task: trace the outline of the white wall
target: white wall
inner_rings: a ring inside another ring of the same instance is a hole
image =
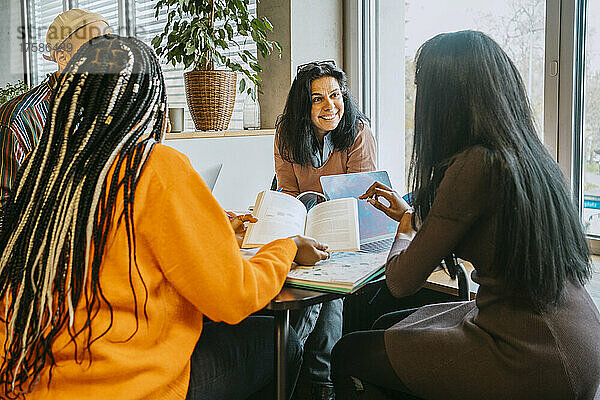
[[[377,168],[388,171],[393,187],[403,193],[406,187],[405,170],[405,78],[404,23],[405,17],[404,2],[396,0],[371,0],[369,10],[364,9],[356,0],[344,0],[344,60],[349,86],[363,112],[371,119],[371,123],[377,142]]]
[[[213,194],[222,207],[227,210],[246,210],[250,205],[254,205],[258,191],[269,189],[274,175],[273,147],[274,143],[274,135],[262,135],[260,136],[251,136],[180,139],[164,140],[165,144],[178,150],[188,156],[192,165],[197,172],[218,163],[223,163],[223,168],[214,188]]]
[[[342,0],[304,0],[291,2],[291,27],[292,47],[291,51],[292,79],[296,76],[296,66],[312,61],[333,59],[339,67],[343,69],[343,9]]]
[[[273,128],[277,117],[283,110],[289,89],[296,74],[297,65],[316,60],[335,60],[336,64],[343,68],[343,9],[342,0],[261,0],[257,5],[258,15],[267,17],[272,23],[274,27],[274,31],[268,35],[269,39],[279,41],[283,48],[281,59],[273,55],[265,59],[259,56],[259,61],[265,72],[261,74],[263,81],[262,86],[263,94],[258,95],[261,109],[261,128],[266,129]]]
[[[0,0],[0,60],[2,60],[0,71],[0,86],[4,86],[7,83],[14,83],[15,81],[24,79],[24,74],[23,59],[21,49],[22,42],[19,38],[19,28],[21,25],[21,6],[19,0]]]
[[[376,41],[375,84],[376,110],[373,121],[378,144],[378,168],[388,171],[393,187],[401,193],[405,191],[406,184],[405,169],[405,52],[403,39],[405,37],[404,24],[398,22],[405,20],[403,1],[399,5],[396,0],[377,0],[375,39]]]

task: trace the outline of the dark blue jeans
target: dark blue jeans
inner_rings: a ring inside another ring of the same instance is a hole
[[[304,361],[302,367],[302,375],[306,377],[312,384],[328,386],[333,386],[330,375],[331,365],[331,353],[334,346],[342,335],[343,299],[337,299],[330,301],[310,306],[298,312],[294,312],[292,318],[292,326],[297,333],[300,341],[303,345],[304,353]]]
[[[253,397],[264,399],[272,398],[274,391],[274,318],[267,316],[251,316],[236,325],[230,325],[223,323],[207,322],[192,354],[190,381],[186,400],[232,400]],[[289,393],[293,391],[302,360],[302,348],[295,332],[290,328],[288,347],[288,373],[287,378]]]

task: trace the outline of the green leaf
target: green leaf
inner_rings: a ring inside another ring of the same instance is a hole
[[[246,82],[245,79],[242,78],[240,81],[239,86],[239,90],[240,92],[244,92],[246,86]]]
[[[263,71],[262,67],[260,67],[260,65],[256,63],[252,63],[252,62],[249,64],[251,68],[255,71],[259,73]]]
[[[265,23],[261,20],[262,19],[254,18],[251,23],[252,26],[257,30],[261,32],[264,32],[266,29]]]
[[[22,80],[18,80],[13,84],[9,83],[8,82],[4,88],[0,87],[0,105],[13,98],[24,93],[30,89]]]
[[[239,54],[244,54],[249,60],[253,61],[257,61],[257,59],[255,55],[251,52],[249,50],[245,50]]]
[[[162,42],[162,38],[159,34],[152,39],[151,43],[154,48],[158,48],[161,42]]]
[[[195,46],[193,42],[189,41],[190,42],[187,42],[185,49],[185,54],[188,55],[193,54],[195,51]]]
[[[234,33],[233,29],[231,25],[228,24],[224,26],[227,31],[228,35],[228,40],[233,40],[234,34]]]
[[[210,36],[206,36],[205,39],[207,45],[210,49],[214,49],[215,45],[215,44],[212,37]]]
[[[257,49],[263,57],[264,57],[269,54],[268,51],[268,50],[264,44],[265,43],[257,42],[256,45],[257,45]]]
[[[269,31],[273,31],[273,26],[270,22],[266,17],[263,17],[263,22],[266,27]]]

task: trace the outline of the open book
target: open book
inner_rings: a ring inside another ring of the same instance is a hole
[[[320,262],[313,266],[293,266],[288,275],[286,281],[287,285],[322,291],[341,293],[352,293],[359,289],[383,273],[387,257],[386,253],[347,252],[345,253],[336,253],[331,255],[330,259]]]
[[[327,201],[316,205],[307,212],[305,207],[301,201],[287,194],[273,191],[263,191],[258,194],[253,213],[259,222],[249,224],[243,243],[242,248],[258,247],[277,239],[290,237],[296,235],[305,235],[329,246],[328,251],[357,251],[360,247],[357,200],[353,198],[346,198]]]

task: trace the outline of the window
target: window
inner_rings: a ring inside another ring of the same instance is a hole
[[[119,33],[119,17],[118,0],[74,0],[72,2],[73,8],[77,8],[89,11],[98,13],[107,19],[114,33]]]
[[[163,29],[166,18],[166,13],[163,9],[157,20],[154,16],[155,12],[154,7],[156,1],[148,0],[70,0],[72,8],[79,8],[102,14],[110,23],[113,33],[124,35],[128,32],[135,33],[136,37],[149,45],[153,37]],[[49,26],[57,15],[63,11],[64,0],[32,0],[30,4],[29,12],[31,24],[29,42],[38,45],[30,47],[29,54],[31,65],[32,84],[36,85],[42,82],[47,75],[56,71],[56,64],[46,60],[42,57],[45,40],[45,36]],[[162,64],[167,91],[169,106],[185,107],[185,130],[193,130],[194,126],[186,102],[182,67]],[[247,96],[238,92],[229,129],[243,129],[243,107]],[[239,46],[232,46],[231,53],[235,59],[238,52],[244,50],[251,50],[256,56],[257,50],[254,43],[245,43],[244,39],[238,37],[236,41]],[[131,23],[127,22],[128,18],[123,17],[126,12],[119,7],[131,8],[132,13]],[[256,14],[256,1],[250,1],[250,12]]]
[[[408,171],[412,148],[415,93],[414,76],[414,66],[416,50],[427,40],[439,33],[469,29],[479,30],[491,36],[503,49],[516,65],[527,89],[540,137],[543,137],[544,99],[544,65],[546,0],[506,0],[490,2],[482,2],[478,0],[459,0],[450,2],[435,0],[405,0],[405,110],[406,116],[405,139],[406,175]]]
[[[586,16],[587,24],[585,40],[584,76],[583,89],[583,142],[581,158],[582,166],[583,202],[582,218],[588,234],[600,239],[600,97],[597,93],[600,93],[600,38],[598,30],[592,22],[600,17],[600,3],[596,1],[588,1]]]
[[[30,57],[32,85],[37,85],[43,81],[47,75],[56,71],[56,64],[46,60],[41,56],[48,53],[46,50],[46,35],[48,28],[56,16],[63,11],[63,7],[62,0],[47,0],[45,1],[35,1],[31,3],[30,16],[29,36],[26,48]]]
[[[378,168],[388,170],[393,185],[401,191],[408,189],[408,170],[412,151],[415,92],[414,77],[414,64],[416,51],[424,42],[440,33],[469,29],[480,30],[494,38],[513,60],[520,72],[528,92],[540,138],[545,142],[549,137],[551,145],[556,144],[557,128],[545,129],[547,116],[543,110],[550,104],[550,111],[558,105],[557,95],[548,102],[546,91],[545,59],[547,55],[547,41],[548,31],[558,31],[558,17],[547,21],[547,3],[555,7],[559,2],[555,0],[504,0],[498,1],[462,0],[451,1],[435,0],[404,0],[399,2],[383,0],[344,0],[344,68],[347,73],[352,93],[358,98],[361,108],[371,120],[378,143]],[[398,43],[397,37],[405,40]]]
[[[391,97],[383,102],[377,100],[390,84],[400,97],[404,97],[405,115],[395,129],[380,129],[375,132],[378,140],[379,168],[394,168],[393,174],[401,174],[406,178],[412,147],[415,92],[414,81],[414,57],[419,46],[428,39],[439,33],[464,29],[478,29],[492,36],[512,58],[520,72],[528,92],[540,137],[561,168],[573,195],[573,200],[579,207],[593,253],[600,254],[600,99],[600,35],[593,22],[600,16],[600,2],[587,0],[505,0],[494,2],[482,2],[478,0],[459,0],[452,2],[437,0],[406,0],[402,2],[392,2],[384,0],[361,0],[357,6],[355,1],[345,0],[344,5],[347,11],[344,43],[346,56],[344,66],[363,109],[370,116],[375,127],[391,115],[389,111],[382,112]],[[380,55],[398,51],[399,46],[386,40],[387,31],[381,28],[391,13],[398,20],[403,20],[402,29],[395,37],[405,37],[402,53],[405,68],[398,68],[398,62],[382,67],[379,63],[388,62]],[[392,146],[388,146],[389,137],[398,137],[397,129],[406,133]],[[391,165],[382,155],[390,159],[395,156],[402,165]],[[395,186],[404,189],[405,179],[392,180]],[[402,79],[402,85],[396,85],[397,79]],[[398,156],[398,148],[405,153]]]

